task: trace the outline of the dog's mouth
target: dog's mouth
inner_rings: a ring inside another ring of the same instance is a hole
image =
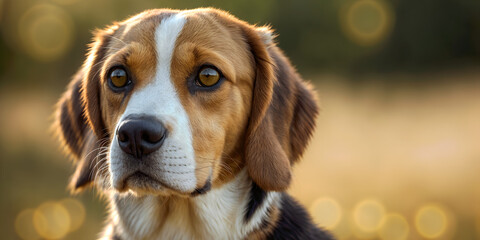
[[[193,197],[205,194],[211,190],[211,178],[210,176],[202,187],[196,189],[192,192],[180,192],[174,189],[166,184],[147,174],[141,171],[137,171],[124,179],[122,186],[117,186],[116,189],[118,192],[122,192],[131,191],[134,193],[142,195],[148,194],[155,195],[171,195],[173,194],[188,197]]]
[[[141,171],[137,171],[132,174],[124,179],[122,186],[115,188],[120,192],[124,192],[128,190],[132,190],[133,192],[146,193],[160,193],[168,189],[166,186],[151,176]]]

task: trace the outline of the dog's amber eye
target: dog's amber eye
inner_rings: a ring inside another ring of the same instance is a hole
[[[128,78],[127,74],[125,70],[121,68],[117,68],[112,71],[111,72],[109,78],[111,83],[114,87],[119,88],[125,87],[128,83]]]
[[[205,67],[201,69],[198,74],[198,81],[202,86],[206,87],[210,87],[216,84],[220,79],[220,73],[215,69],[211,67]]]

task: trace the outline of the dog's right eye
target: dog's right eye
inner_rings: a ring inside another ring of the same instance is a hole
[[[127,74],[126,70],[120,67],[116,67],[111,70],[108,78],[110,86],[117,90],[120,88],[123,88],[129,84],[130,84],[130,81]]]

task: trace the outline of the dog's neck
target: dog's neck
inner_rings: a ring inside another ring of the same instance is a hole
[[[121,239],[240,239],[244,238],[259,226],[267,215],[268,209],[277,204],[278,200],[278,193],[272,192],[266,193],[259,205],[248,215],[247,213],[251,207],[252,189],[252,181],[243,170],[235,179],[219,188],[210,191],[202,195],[191,198],[169,197],[150,196],[136,197],[132,195],[113,195],[112,218],[113,223],[109,231]]]

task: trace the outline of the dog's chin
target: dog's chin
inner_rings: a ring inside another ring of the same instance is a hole
[[[173,191],[167,187],[159,181],[148,175],[144,173],[140,172],[136,172],[126,178],[125,179],[121,187],[117,187],[116,190],[121,193],[125,192],[129,192],[139,196],[146,195],[170,195]]]
[[[153,195],[160,196],[172,196],[189,197],[193,197],[204,194],[210,190],[211,186],[210,178],[202,188],[198,188],[191,192],[183,192],[172,188],[151,176],[139,171],[137,171],[124,179],[123,184],[118,185],[115,188],[117,192],[122,193],[130,193],[135,196]]]

